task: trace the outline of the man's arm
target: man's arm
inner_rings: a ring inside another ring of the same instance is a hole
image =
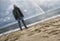
[[[21,16],[25,17],[24,16],[21,10],[18,8],[18,12],[22,15]]]
[[[17,15],[15,10],[13,10],[13,15],[16,20],[18,16]]]

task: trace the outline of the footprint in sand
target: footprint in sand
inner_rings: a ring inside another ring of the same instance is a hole
[[[49,32],[47,33],[49,34],[56,35],[60,33],[60,30],[53,30]]]
[[[41,36],[44,38],[49,38],[49,36]]]
[[[37,29],[36,29],[32,31],[28,34],[28,36],[32,36],[33,35],[41,32],[41,30]]]

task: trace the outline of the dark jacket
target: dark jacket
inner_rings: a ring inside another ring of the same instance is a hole
[[[13,11],[13,14],[16,20],[20,19],[20,18],[24,17],[24,16],[21,11],[18,7],[15,7]]]

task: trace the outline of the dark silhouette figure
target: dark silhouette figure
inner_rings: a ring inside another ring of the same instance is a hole
[[[27,27],[23,19],[24,16],[19,8],[15,5],[14,4],[13,14],[15,18],[18,22],[18,24],[21,30],[22,30],[21,21],[25,27],[26,29]]]

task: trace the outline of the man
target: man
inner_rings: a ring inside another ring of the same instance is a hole
[[[14,4],[13,14],[15,18],[18,22],[20,28],[22,31],[21,20],[22,22],[26,29],[27,27],[23,19],[24,16],[19,8],[15,5]]]

